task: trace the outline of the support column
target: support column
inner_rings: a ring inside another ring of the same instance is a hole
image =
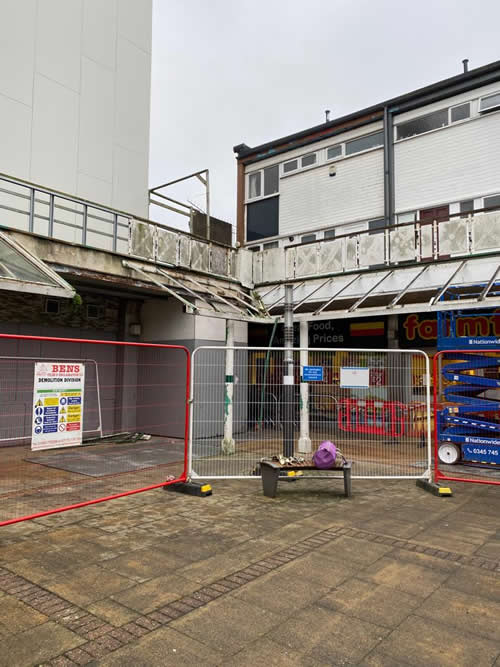
[[[281,404],[281,409],[283,432],[283,456],[288,457],[293,456],[295,447],[294,444],[294,407],[295,409],[294,382],[293,333],[293,285],[285,285],[284,335],[284,371]]]
[[[301,381],[300,388],[300,435],[298,445],[298,451],[301,453],[311,453],[311,442],[309,430],[309,383]],[[299,345],[301,349],[300,354],[300,364],[301,370],[309,363],[308,354],[308,350],[302,348],[308,348],[308,321],[300,321],[300,340]]]
[[[223,439],[221,443],[221,449],[224,454],[235,454],[235,442],[233,438],[233,403],[234,381],[234,350],[232,349],[226,349],[225,358],[225,383],[224,406],[224,432]],[[226,320],[226,348],[232,348],[234,345],[234,320]]]

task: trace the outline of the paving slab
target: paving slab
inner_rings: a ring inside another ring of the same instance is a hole
[[[26,630],[18,634],[12,634],[3,638],[0,654],[0,667],[11,667],[25,665],[36,665],[56,656],[63,651],[69,650],[82,644],[83,640],[75,634],[53,622],[49,622]]]
[[[282,620],[281,616],[242,600],[227,597],[223,599],[218,599],[206,607],[196,610],[183,618],[172,622],[171,627],[196,640],[226,655],[231,655],[237,652],[246,644],[267,633],[281,624]]]
[[[426,597],[439,587],[448,577],[447,573],[436,570],[409,562],[402,562],[386,556],[385,556],[360,572],[357,576],[361,579],[384,585],[409,594],[422,597]]]
[[[316,605],[312,605],[291,616],[281,623],[279,627],[268,633],[267,637],[284,648],[293,650],[302,656],[302,663],[307,664],[324,664],[327,659],[334,665],[353,664],[359,661],[388,635],[390,630],[340,613],[333,612]]]
[[[223,655],[214,648],[208,646],[171,628],[161,628],[151,633],[138,644],[131,646],[127,646],[114,652],[107,657],[95,662],[100,667],[151,667],[155,665],[163,667],[178,666],[191,667],[196,664],[215,665],[221,665],[223,661]]]
[[[355,578],[351,578],[337,587],[332,591],[318,600],[318,605],[324,609],[342,613],[370,623],[389,628],[393,628],[397,626],[407,617],[422,604],[421,598],[382,584],[376,584]]]
[[[105,570],[97,565],[92,565],[88,567],[80,569],[77,576],[64,576],[57,579],[46,584],[47,589],[76,604],[81,605],[86,605],[109,596],[114,593],[134,586],[134,582],[130,579],[126,578]]]
[[[393,659],[416,667],[420,667],[424,664],[442,667],[457,667],[457,665],[480,667],[488,667],[494,664],[500,652],[500,647],[498,643],[469,633],[465,633],[450,626],[445,615],[439,620],[421,618],[417,616],[409,616],[405,621],[380,643],[378,648],[381,653],[388,655]]]
[[[447,625],[466,633],[470,633],[478,637],[483,637],[495,641],[500,649],[500,602],[450,589],[445,586],[426,599],[425,603],[415,613],[420,616],[438,621],[446,620]]]
[[[185,595],[188,595],[199,587],[196,583],[191,581],[176,574],[166,574],[166,575],[154,578],[144,583],[138,584],[110,596],[112,600],[134,611],[141,613],[147,613]]]

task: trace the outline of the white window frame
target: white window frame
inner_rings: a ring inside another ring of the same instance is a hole
[[[339,144],[334,144],[325,148],[325,162],[327,163],[335,161],[341,159],[345,157],[344,150],[344,143],[337,143]],[[338,146],[340,149],[340,154],[336,156],[329,158],[328,155],[328,151],[333,148],[337,148]]]
[[[465,101],[458,104],[449,107],[448,112],[448,122],[449,126],[452,125],[456,125],[462,123],[471,119],[473,114],[472,101]],[[469,104],[469,116],[465,118],[453,121],[452,118],[452,110],[459,107],[467,105],[465,104]],[[435,128],[438,129],[443,129],[441,128]]]
[[[279,194],[280,169],[280,165],[273,164],[275,165],[269,165],[260,169],[255,170],[246,174],[246,182],[245,199],[245,203],[253,203],[253,202],[278,196]],[[274,166],[278,166],[278,189],[277,191],[267,195],[264,195],[265,183],[265,177],[264,173],[266,169]],[[250,177],[260,172],[260,194],[250,198]]]
[[[494,193],[483,196],[482,201],[482,209],[487,208],[487,206],[485,202],[485,200],[491,197],[500,197],[500,192],[496,193]],[[500,210],[500,209],[496,209],[499,210]]]
[[[383,130],[376,130],[378,131],[371,132],[365,135],[361,135],[358,137],[354,137],[344,142],[343,150],[345,158],[349,158],[376,150],[380,150],[383,146],[383,140],[382,144],[365,149],[349,154],[347,154],[347,144],[367,137],[383,133]]]
[[[263,178],[262,169],[247,173],[246,201],[254,201],[258,199],[262,198],[263,186]],[[259,194],[253,197],[250,196],[250,183],[251,177],[260,173],[260,190]]]
[[[280,164],[280,177],[285,176],[285,177],[292,174],[297,173],[300,169],[300,157],[296,157],[298,158],[292,158],[285,161]],[[291,169],[285,172],[284,169],[285,164],[287,164],[295,161],[297,165],[294,169]]]
[[[480,116],[484,114],[492,113],[500,110],[500,102],[496,105],[493,106],[486,109],[481,109],[481,104],[483,100],[492,97],[500,95],[500,90],[490,93],[486,95],[479,97],[478,112]]]

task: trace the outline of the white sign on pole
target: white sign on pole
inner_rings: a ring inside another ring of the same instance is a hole
[[[38,450],[82,445],[82,437],[84,384],[84,365],[80,363],[65,362],[35,362],[33,404],[33,420],[31,450]]]
[[[358,387],[370,387],[370,369],[361,367],[340,367],[340,386],[353,388]]]

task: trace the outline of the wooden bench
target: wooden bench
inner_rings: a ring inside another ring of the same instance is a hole
[[[266,497],[275,498],[277,493],[277,486],[280,479],[280,473],[287,471],[320,470],[311,463],[313,462],[300,464],[281,464],[277,461],[269,461],[263,460],[260,464],[263,488],[263,492]],[[339,471],[343,472],[344,488],[344,494],[347,498],[351,496],[351,473],[352,461],[346,461],[344,465],[340,467],[335,467],[328,469],[328,472],[333,471]],[[281,476],[281,480],[287,480],[287,477]],[[325,469],[321,472],[327,472]]]

